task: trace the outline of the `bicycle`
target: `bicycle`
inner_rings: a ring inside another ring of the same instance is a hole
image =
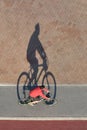
[[[54,75],[49,71],[45,70],[43,66],[45,65],[41,64],[37,66],[39,67],[37,68],[41,67],[42,67],[42,68],[39,73],[37,77],[35,82],[33,84],[33,80],[31,83],[30,80],[31,82],[32,72],[33,70],[31,66],[30,67],[29,71],[27,72],[22,72],[19,76],[17,82],[17,95],[19,103],[21,103],[23,101],[28,99],[29,95],[29,91],[35,87],[41,85],[43,85],[49,90],[50,94],[50,99],[52,100],[48,101],[45,100],[45,103],[49,105],[49,104],[53,104],[55,100],[56,96],[56,81]],[[45,73],[42,79],[41,84],[37,84],[39,83],[39,80],[43,72]],[[41,101],[41,99],[38,100]]]

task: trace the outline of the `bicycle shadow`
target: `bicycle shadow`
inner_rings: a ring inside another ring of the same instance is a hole
[[[45,86],[49,91],[51,95],[50,95],[52,99],[54,99],[55,99],[56,95],[56,81],[54,76],[49,70],[48,72],[47,56],[45,51],[39,39],[40,30],[40,26],[38,22],[35,26],[35,29],[29,41],[27,49],[27,57],[26,55],[27,60],[29,63],[30,64],[30,68],[28,72],[22,72],[19,76],[17,82],[17,96],[19,100],[20,101],[21,101],[26,98],[26,100],[28,96],[29,98],[29,91],[35,88],[36,87],[37,87],[39,79],[41,76],[41,75],[43,76],[41,81],[41,86],[45,85]],[[40,67],[39,62],[39,60],[36,54],[36,52],[39,54],[42,60],[43,64],[42,65],[41,64],[42,68],[39,73],[39,76],[37,75],[39,70],[38,68]],[[53,101],[49,103],[52,104],[54,103],[54,100],[51,100]],[[44,70],[45,74],[43,75],[42,74]],[[20,90],[20,85],[22,89],[23,86],[23,91],[21,88]],[[47,104],[49,105],[48,101]],[[21,89],[22,90],[22,94],[21,91]],[[32,72],[33,69],[33,74]],[[34,79],[34,83],[33,81]]]
[[[39,39],[40,30],[40,26],[38,22],[35,26],[35,30],[34,30],[33,34],[32,34],[28,44],[27,51],[27,60],[29,63],[31,67],[32,65],[33,71],[31,82],[34,80],[36,81],[36,79],[38,72],[39,60],[36,55],[36,52],[39,54],[43,62],[44,64],[46,60],[46,58],[47,56],[45,51]],[[48,69],[48,65],[43,66],[45,71],[46,70]]]

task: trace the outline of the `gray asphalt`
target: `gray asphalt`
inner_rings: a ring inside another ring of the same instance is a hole
[[[32,107],[33,106],[27,105],[22,105],[18,103],[18,101],[16,91],[16,87],[14,86],[8,86],[0,87],[0,117],[87,117],[87,86],[69,86],[65,85],[67,86],[58,86],[57,89],[57,94],[56,99],[57,97],[58,102],[52,106],[50,106],[46,105],[41,102],[37,105]]]

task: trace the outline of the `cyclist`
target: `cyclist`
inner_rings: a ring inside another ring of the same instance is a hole
[[[20,103],[24,104],[28,104],[28,103],[33,106],[35,104],[39,102],[41,98],[41,101],[43,99],[47,101],[48,101],[52,100],[50,98],[50,93],[48,89],[46,88],[44,87],[46,86],[41,85],[43,86],[38,86],[31,90],[30,90],[29,94],[29,98],[23,102]]]
[[[46,96],[47,94],[48,96],[49,90],[47,89],[43,86],[37,86],[35,89],[31,90],[29,94],[31,96],[29,97],[35,98],[39,96],[43,98],[44,99],[48,100],[48,98],[50,97]],[[45,94],[43,93],[46,93],[46,95]]]

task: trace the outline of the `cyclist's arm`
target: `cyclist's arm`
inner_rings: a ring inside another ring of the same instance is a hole
[[[48,100],[50,98],[48,98],[42,93],[40,93],[40,96],[44,99]]]
[[[48,93],[50,91],[46,88],[43,88],[42,90]]]
[[[43,60],[47,57],[43,47],[40,42],[39,40],[37,50]]]

